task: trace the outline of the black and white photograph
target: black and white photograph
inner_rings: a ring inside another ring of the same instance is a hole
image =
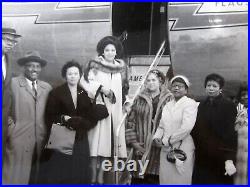
[[[51,184],[77,184],[100,185],[110,184],[123,185],[179,185],[206,184],[215,185],[219,184],[248,185],[248,2],[2,2],[2,185]]]

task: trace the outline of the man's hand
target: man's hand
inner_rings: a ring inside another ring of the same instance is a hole
[[[8,124],[9,126],[15,123],[12,117],[8,116]]]

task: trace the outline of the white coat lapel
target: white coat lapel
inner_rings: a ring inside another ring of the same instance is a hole
[[[182,107],[187,98],[188,97],[184,96],[182,98],[177,101],[173,107],[174,110],[178,110],[179,107]]]
[[[186,98],[188,97],[184,96],[176,102],[177,101],[173,100],[166,104],[167,110],[169,113],[169,114],[172,118],[173,119],[175,118],[176,114],[177,114],[180,107],[182,107],[182,106],[186,100]]]

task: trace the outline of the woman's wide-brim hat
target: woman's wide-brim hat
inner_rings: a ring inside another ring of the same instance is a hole
[[[19,64],[17,65],[24,66],[26,63],[31,62],[36,62],[40,63],[43,68],[47,63],[47,61],[41,58],[40,53],[37,51],[30,51],[28,52],[27,52],[23,58],[18,59],[17,63]]]

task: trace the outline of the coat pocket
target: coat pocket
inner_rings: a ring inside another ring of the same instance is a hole
[[[8,137],[12,136],[13,133],[16,126],[16,124],[12,118],[10,117],[8,117],[8,126],[7,137],[10,138]]]

